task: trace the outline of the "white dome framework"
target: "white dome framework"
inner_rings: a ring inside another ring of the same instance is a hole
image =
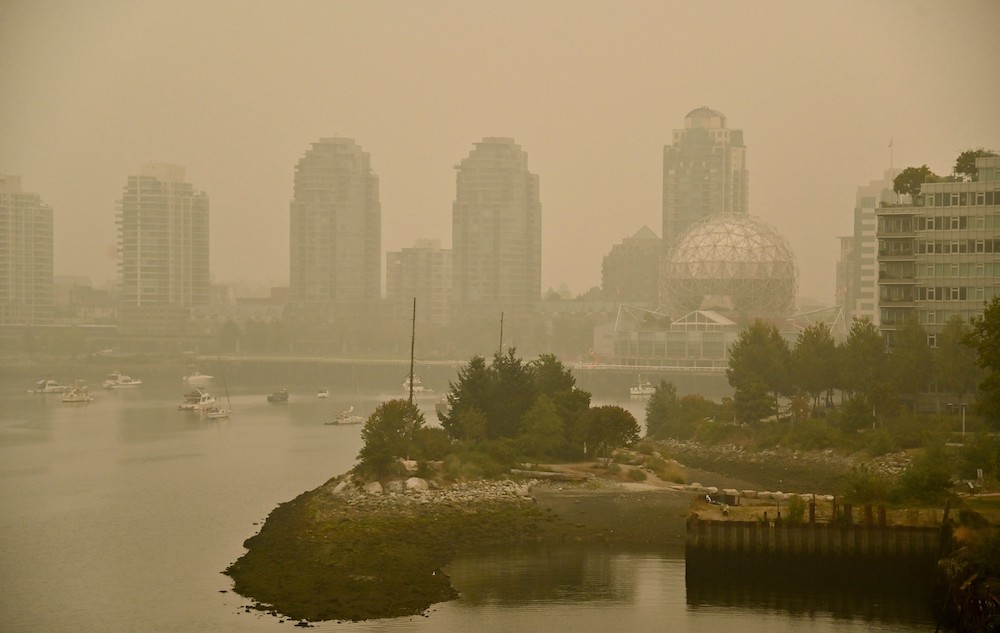
[[[696,310],[715,310],[738,313],[747,318],[789,315],[793,310],[797,286],[797,274],[793,252],[783,237],[772,227],[758,218],[746,214],[724,213],[708,216],[690,227],[676,242],[665,259],[661,288],[663,300],[671,314],[676,315]]]

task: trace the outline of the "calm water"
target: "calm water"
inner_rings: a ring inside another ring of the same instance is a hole
[[[349,404],[366,416],[386,394],[352,396],[333,390],[328,400],[317,399],[312,388],[290,386],[293,398],[285,406],[266,403],[267,386],[230,385],[234,414],[231,420],[210,421],[176,410],[184,389],[179,377],[150,380],[136,390],[95,391],[96,401],[86,405],[63,404],[57,395],[29,395],[24,392],[38,377],[7,378],[0,388],[0,631],[287,631],[291,625],[269,616],[243,613],[244,600],[230,591],[230,580],[220,572],[243,553],[242,544],[274,506],[350,468],[360,447],[360,428],[323,425]],[[507,551],[456,560],[449,571],[463,599],[434,606],[427,616],[360,623],[324,623],[315,630],[350,631],[642,631],[668,629],[672,631],[929,631],[935,626],[921,604],[853,596],[832,599],[771,593],[745,595],[727,590],[688,595],[683,560],[672,554],[639,550],[562,548],[540,551]],[[643,403],[620,402],[641,416]],[[433,398],[421,402],[433,421]]]

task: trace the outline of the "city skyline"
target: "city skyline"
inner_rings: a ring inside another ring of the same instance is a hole
[[[685,113],[703,104],[724,113],[744,133],[752,182],[748,211],[773,225],[788,239],[800,262],[800,295],[832,304],[840,236],[852,234],[855,190],[890,168],[925,164],[945,175],[959,152],[970,147],[1000,147],[1000,130],[991,62],[998,48],[990,26],[1000,20],[1000,7],[990,2],[969,2],[956,11],[932,2],[823,5],[773,1],[754,5],[723,4],[718,19],[705,19],[699,8],[682,4],[576,7],[570,2],[469,5],[456,2],[302,5],[294,11],[266,3],[248,3],[235,13],[226,2],[143,5],[107,0],[50,11],[44,3],[14,1],[0,6],[0,105],[0,173],[17,175],[55,211],[55,273],[86,274],[98,284],[116,277],[114,205],[123,175],[143,161],[185,164],[189,178],[212,197],[211,270],[215,281],[288,281],[288,202],[293,195],[289,167],[315,138],[343,135],[365,147],[380,178],[383,221],[381,257],[424,237],[449,246],[455,165],[472,142],[485,136],[512,137],[531,154],[531,171],[542,179],[542,290],[565,283],[575,295],[600,284],[601,261],[614,245],[644,226],[659,227],[662,207],[662,152]],[[321,37],[334,24],[341,25],[338,38]],[[156,23],[155,33],[136,26]]]

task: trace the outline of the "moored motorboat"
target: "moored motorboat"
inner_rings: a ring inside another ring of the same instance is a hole
[[[119,371],[115,371],[107,375],[103,383],[103,387],[109,389],[129,387],[135,387],[142,384],[142,380],[133,378]]]
[[[45,379],[37,382],[34,389],[28,389],[28,393],[40,394],[57,393],[62,393],[69,389],[68,385],[63,385],[52,379]]]
[[[353,405],[346,410],[336,415],[333,421],[324,423],[328,425],[353,425],[365,423],[365,419],[361,416],[357,415],[353,415]]]
[[[317,398],[328,398],[329,394],[329,390],[325,389],[323,389],[317,392]]]
[[[267,397],[268,402],[288,402],[289,396],[287,388],[282,388],[270,394]]]
[[[630,387],[630,395],[635,396],[645,396],[652,395],[655,391],[655,387],[647,381]]]
[[[69,403],[83,403],[92,402],[95,398],[90,394],[87,386],[78,382],[76,385],[68,389],[62,396],[62,402]]]
[[[202,411],[205,417],[209,419],[214,419],[229,418],[231,410],[228,408],[224,408],[217,405],[212,405],[202,409]]]
[[[213,380],[213,376],[204,374],[196,370],[183,378],[185,382],[190,385],[203,385],[209,383]]]
[[[184,395],[184,402],[177,406],[179,410],[190,411],[199,411],[215,404],[216,399],[206,391],[200,388],[196,388]]]

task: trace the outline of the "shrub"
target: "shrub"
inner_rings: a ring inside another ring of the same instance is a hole
[[[825,421],[815,420],[809,420],[796,424],[791,430],[787,432],[781,440],[781,445],[790,448],[804,450],[820,450],[837,446],[841,441],[841,432],[829,425]]]
[[[792,495],[788,500],[786,512],[787,512],[787,521],[795,523],[801,523],[805,515],[806,503],[804,499],[798,495]]]
[[[621,472],[621,467],[617,462],[612,462],[607,465],[606,470],[609,474],[615,475]]]
[[[898,487],[895,491],[897,497],[904,500],[913,500],[926,503],[937,503],[942,501],[947,497],[951,482],[948,460],[942,446],[938,445],[928,449],[921,455],[914,459],[910,466],[901,476]]]
[[[844,488],[844,496],[847,501],[853,503],[867,503],[885,500],[888,496],[889,485],[885,479],[875,473],[866,465],[852,469],[845,481]]]
[[[640,468],[634,468],[630,469],[627,475],[630,480],[637,481],[644,481],[647,479],[647,475],[645,471]]]
[[[681,467],[674,462],[669,462],[661,458],[655,457],[651,457],[646,459],[644,464],[662,480],[681,484],[686,483]]]
[[[897,451],[895,442],[892,436],[886,429],[883,428],[866,435],[866,450],[871,457],[876,457]]]

